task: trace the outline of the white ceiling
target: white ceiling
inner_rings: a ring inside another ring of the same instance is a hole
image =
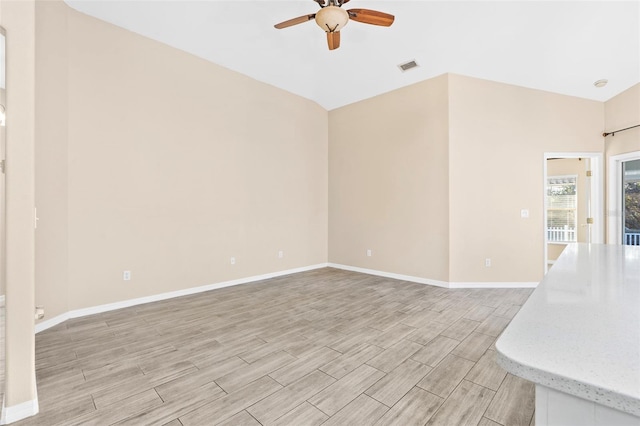
[[[325,35],[313,21],[280,30],[274,29],[273,24],[298,16],[316,12],[320,7],[312,0],[266,1],[168,0],[65,0],[74,9],[188,52],[228,68],[312,100],[329,110],[448,72],[601,101],[605,101],[640,81],[640,1],[407,1],[353,0],[342,7],[375,9],[395,15],[395,23],[387,29],[352,21],[343,29],[340,48],[331,52],[327,48]],[[402,73],[396,65],[415,59],[421,67]],[[609,79],[609,84],[603,88],[595,88],[592,83],[601,78]]]

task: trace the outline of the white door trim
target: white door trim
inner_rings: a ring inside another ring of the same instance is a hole
[[[609,157],[608,165],[607,206],[607,244],[622,244],[622,199],[621,195],[622,179],[622,162],[640,159],[640,151],[635,151]]]
[[[587,158],[591,160],[591,168],[592,174],[590,199],[591,197],[591,211],[594,222],[591,229],[591,243],[604,243],[604,227],[602,214],[604,210],[604,199],[603,152],[545,152],[543,162],[543,217],[544,253],[544,263],[543,270],[545,274],[548,269],[547,259],[548,255],[546,226],[547,222],[547,205],[545,193],[547,181],[547,160],[551,158]]]

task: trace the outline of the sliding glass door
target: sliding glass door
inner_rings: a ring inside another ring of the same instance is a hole
[[[640,160],[633,160],[631,161],[626,161],[622,163],[622,214],[623,224],[622,229],[623,233],[622,238],[622,243],[626,245],[633,245],[640,246]]]

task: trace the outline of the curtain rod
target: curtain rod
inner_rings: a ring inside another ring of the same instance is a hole
[[[615,133],[621,132],[627,130],[634,128],[640,127],[640,123],[639,125],[636,125],[622,129],[617,130],[610,132],[605,132],[601,135],[604,137],[611,135],[615,136]]]

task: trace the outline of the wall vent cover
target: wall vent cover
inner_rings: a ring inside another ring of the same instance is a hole
[[[404,72],[413,68],[419,67],[415,60],[413,60],[399,65],[398,66],[402,72]]]

